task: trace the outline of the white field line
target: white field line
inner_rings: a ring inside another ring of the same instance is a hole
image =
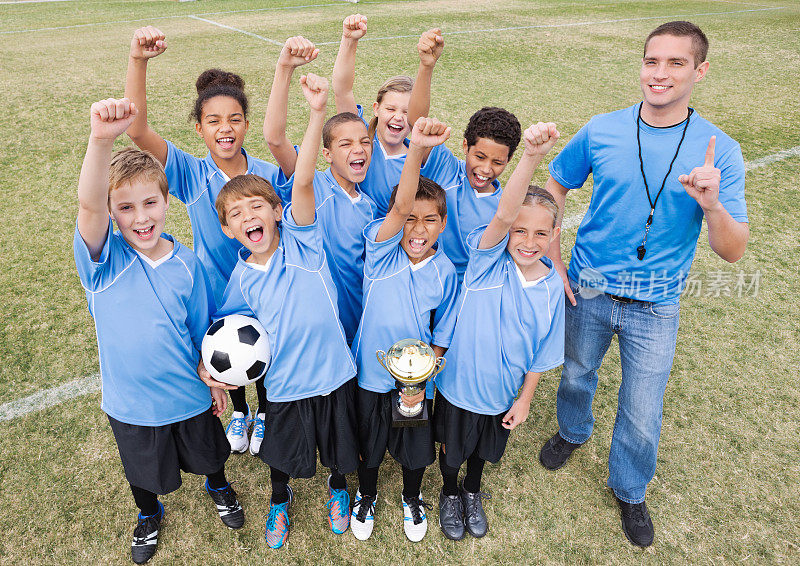
[[[46,3],[57,2],[61,2],[76,1],[74,0],[12,0],[8,1],[0,1],[0,4],[4,5],[19,4]]]
[[[195,15],[191,15],[187,17],[208,23],[226,29],[238,32],[248,36],[256,38],[272,44],[277,45],[282,47],[284,44],[281,42],[250,32],[241,29],[226,25],[207,19]]]
[[[75,380],[50,389],[42,390],[29,396],[14,400],[0,405],[0,422],[18,418],[33,412],[44,410],[74,398],[99,391],[101,382],[99,373]],[[751,171],[793,157],[800,156],[800,146],[796,146],[745,163],[745,171]],[[586,212],[585,208],[582,212],[562,218],[562,229],[569,230],[578,226]]]

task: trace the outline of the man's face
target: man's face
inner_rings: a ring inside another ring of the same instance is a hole
[[[644,103],[652,109],[664,113],[673,108],[682,109],[688,106],[694,84],[700,81],[705,75],[709,64],[705,61],[695,68],[694,63],[694,51],[692,47],[692,38],[687,36],[659,35],[650,39],[646,47],[640,72],[640,84],[644,98]]]

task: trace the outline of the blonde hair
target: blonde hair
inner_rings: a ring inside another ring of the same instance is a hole
[[[553,215],[553,227],[555,227],[559,210],[559,208],[553,196],[545,189],[537,185],[529,185],[529,186],[523,201],[523,206],[541,206],[548,210]]]
[[[131,147],[127,147],[115,153],[112,157],[109,170],[109,193],[124,184],[139,180],[157,183],[164,199],[168,200],[168,182],[162,165],[152,153]]]
[[[282,204],[278,196],[270,182],[260,176],[251,174],[239,175],[229,180],[222,188],[215,201],[215,207],[217,211],[220,222],[223,226],[228,226],[225,217],[228,205],[232,202],[243,198],[256,197],[261,197],[265,199],[273,209]]]
[[[411,93],[415,80],[408,76],[403,75],[399,75],[390,78],[382,84],[378,92],[376,99],[377,104],[381,104],[385,95],[389,92],[407,93]],[[377,117],[373,117],[368,126],[368,133],[371,139],[374,139],[378,121]]]

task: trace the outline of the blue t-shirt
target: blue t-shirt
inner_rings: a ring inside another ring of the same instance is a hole
[[[364,274],[364,309],[352,349],[359,372],[359,386],[367,390],[380,393],[391,391],[395,385],[395,381],[376,359],[376,350],[388,351],[396,341],[407,338],[415,338],[427,343],[449,348],[455,320],[455,307],[458,291],[458,286],[455,268],[440,248],[430,257],[413,266],[400,244],[403,235],[402,228],[396,235],[382,242],[374,241],[384,219],[379,219],[365,227],[366,255]],[[432,399],[434,390],[433,379],[427,384],[427,396]],[[431,312],[434,312],[434,329],[431,333]]]
[[[118,421],[139,426],[160,426],[188,419],[207,410],[211,404],[210,390],[197,375],[200,348],[214,305],[214,299],[204,269],[195,254],[165,233],[161,236],[174,243],[173,251],[156,263],[138,254],[113,227],[109,219],[108,235],[97,262],[92,260],[88,249],[76,227],[73,244],[75,260],[81,283],[85,290],[90,312],[95,320],[102,380],[102,410]]]
[[[641,174],[636,137],[636,122],[640,103],[629,108],[593,117],[567,144],[550,165],[550,175],[568,190],[581,187],[591,172],[594,186],[589,207],[579,227],[569,269],[569,277],[576,282],[586,282],[608,293],[656,303],[677,303],[694,257],[703,217],[702,209],[678,181],[678,177],[703,164],[710,137],[716,135],[715,167],[721,170],[719,200],[735,221],[748,222],[744,194],[744,164],[739,144],[696,112],[691,114],[683,143],[655,208],[654,219],[647,238],[644,260],[637,259],[637,248],[642,242],[650,207]],[[640,131],[642,157],[652,200],[656,196],[676,150],[685,126],[685,122],[666,128],[653,127],[641,122]]]
[[[223,304],[213,317],[217,319],[232,314],[241,314],[257,318],[267,331],[272,351],[272,361],[267,371],[265,383],[269,401],[286,402],[330,393],[356,375],[356,369],[337,313],[336,290],[328,269],[318,222],[305,226],[298,226],[291,217],[291,205],[284,210],[279,246],[265,266],[245,262],[250,252],[243,247],[225,292]]]
[[[447,201],[447,221],[445,229],[439,238],[440,245],[453,263],[459,276],[459,280],[463,279],[469,257],[469,252],[465,238],[476,228],[489,223],[497,210],[501,194],[501,185],[496,179],[492,184],[495,190],[490,193],[478,193],[470,184],[467,177],[465,161],[455,157],[451,151],[442,144],[434,148],[422,169],[421,174],[436,182],[446,191]]]
[[[243,247],[238,241],[227,237],[222,231],[215,205],[216,199],[221,189],[229,179],[216,165],[210,153],[202,160],[179,149],[172,142],[167,142],[168,150],[165,168],[170,193],[186,205],[192,228],[194,247],[195,252],[200,259],[208,274],[217,304],[221,303],[222,296],[231,273],[237,261],[238,252]],[[250,156],[242,149],[247,161],[247,174],[259,175],[271,183],[279,195],[283,192],[287,179],[276,165]]]
[[[508,237],[491,249],[477,249],[486,226],[472,232],[468,237],[470,257],[459,300],[458,316],[444,371],[437,377],[436,386],[448,401],[460,408],[480,414],[497,415],[505,412],[511,407],[527,372],[543,372],[562,365],[564,354],[564,289],[562,280],[547,257],[541,260],[550,270],[546,277],[527,283],[506,248]]]

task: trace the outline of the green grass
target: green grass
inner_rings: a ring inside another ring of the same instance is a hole
[[[799,144],[800,117],[794,76],[800,63],[800,9],[795,2],[647,1],[606,2],[388,1],[352,5],[327,0],[262,2],[208,0],[194,3],[82,1],[1,6],[0,51],[3,148],[0,152],[0,321],[0,395],[5,403],[98,371],[94,327],[73,264],[71,247],[76,211],[76,183],[88,133],[88,109],[92,101],[122,94],[129,39],[135,27],[151,21],[169,35],[169,51],[150,64],[150,122],[164,137],[199,156],[206,153],[189,120],[194,79],[205,68],[218,65],[243,75],[252,105],[247,149],[256,156],[269,156],[259,131],[279,47],[184,15],[223,12],[203,17],[279,41],[300,33],[320,43],[338,41],[342,17],[357,10],[370,16],[369,38],[417,34],[434,25],[444,29],[447,48],[434,77],[432,114],[462,130],[471,112],[486,104],[502,105],[517,114],[524,125],[538,119],[556,120],[566,140],[593,114],[627,106],[640,98],[637,75],[642,40],[654,26],[675,16],[785,6],[782,10],[694,16],[711,39],[710,74],[696,89],[692,105],[740,142],[747,161]],[[619,377],[619,356],[615,344],[605,360],[594,407],[597,424],[593,438],[557,473],[548,473],[536,462],[539,446],[556,430],[555,401],[558,371],[544,375],[534,400],[530,420],[514,432],[501,464],[487,467],[484,486],[495,495],[486,505],[492,529],[486,539],[452,543],[438,533],[435,509],[425,541],[413,546],[402,536],[399,467],[388,459],[381,471],[376,532],[367,544],[331,534],[325,526],[323,476],[295,482],[297,497],[289,546],[276,554],[262,540],[270,486],[266,466],[248,456],[232,456],[227,469],[246,508],[248,524],[236,533],[221,527],[197,477],[185,476],[185,487],[164,498],[168,516],[154,564],[253,563],[277,558],[288,563],[632,563],[797,563],[800,559],[799,461],[800,401],[797,385],[800,310],[796,298],[800,249],[794,206],[799,200],[800,159],[796,157],[748,173],[746,187],[752,236],[745,258],[731,266],[713,254],[702,234],[693,271],[701,279],[712,273],[762,273],[758,296],[685,296],[675,364],[665,398],[664,424],[656,477],[649,487],[648,503],[656,525],[656,544],[644,551],[631,547],[622,535],[613,498],[604,487]],[[3,424],[0,463],[0,563],[126,563],[135,511],[98,395],[91,395]],[[358,100],[369,105],[385,77],[416,71],[416,38],[364,41],[359,49],[355,89]],[[289,135],[299,140],[308,116],[297,87],[292,88]],[[188,245],[192,237],[183,206],[174,202],[168,218],[168,229]],[[337,45],[326,45],[308,70],[330,76]],[[582,211],[591,193],[589,186],[569,197],[567,215]],[[423,492],[435,504],[440,480],[435,465],[426,476]],[[572,22],[608,23],[455,34],[460,31],[521,26],[556,26]],[[78,25],[68,29],[7,33],[3,32]],[[460,138],[455,134],[447,144],[459,153]]]

